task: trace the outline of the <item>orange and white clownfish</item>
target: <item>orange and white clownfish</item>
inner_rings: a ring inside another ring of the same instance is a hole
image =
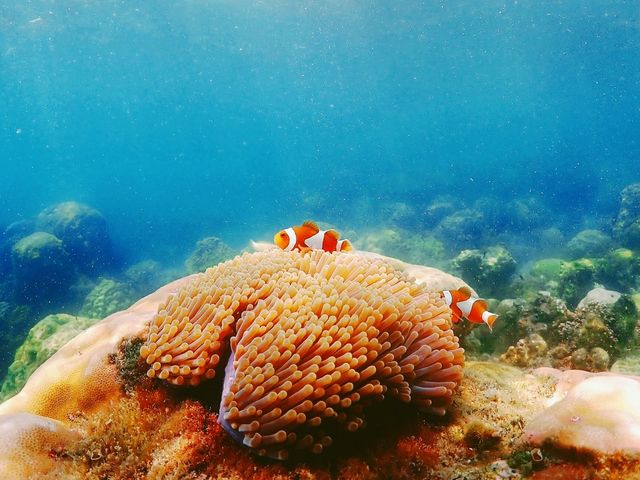
[[[340,234],[334,230],[320,230],[318,226],[313,221],[306,221],[300,226],[289,227],[277,233],[274,237],[274,243],[280,248],[286,251],[298,250],[304,253],[313,250],[323,250],[328,252],[341,251],[350,251],[354,248],[348,240],[340,240]]]
[[[498,315],[488,311],[486,301],[480,298],[473,296],[471,291],[467,286],[454,290],[446,290],[440,293],[442,297],[450,308],[452,312],[452,322],[457,323],[463,317],[471,322],[480,324],[485,323],[492,331],[492,327],[498,316]]]

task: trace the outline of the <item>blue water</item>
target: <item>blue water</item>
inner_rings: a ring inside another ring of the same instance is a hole
[[[461,207],[485,196],[501,202],[532,196],[550,209],[547,222],[570,234],[585,226],[605,225],[615,216],[620,189],[640,178],[640,8],[637,1],[512,1],[382,2],[326,1],[85,1],[3,0],[0,10],[0,226],[35,215],[44,207],[63,200],[78,200],[99,209],[107,219],[114,242],[126,258],[182,258],[198,238],[213,234],[240,248],[251,238],[270,239],[274,231],[312,216],[350,230],[385,223],[385,207],[399,200],[421,211],[437,195],[450,194]]]

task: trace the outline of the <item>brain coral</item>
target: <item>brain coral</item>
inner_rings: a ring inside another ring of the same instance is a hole
[[[234,437],[262,454],[285,459],[293,449],[319,453],[332,443],[331,432],[337,428],[354,431],[363,426],[367,406],[388,396],[413,404],[426,411],[443,415],[462,376],[463,352],[451,329],[450,311],[439,296],[380,258],[316,251],[305,254],[272,250],[241,256],[208,270],[168,297],[150,323],[141,354],[149,366],[148,375],[179,385],[194,385],[224,373],[224,384],[219,420]]]

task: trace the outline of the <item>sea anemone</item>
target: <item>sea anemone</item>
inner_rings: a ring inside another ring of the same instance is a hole
[[[321,452],[332,443],[331,432],[338,428],[354,431],[363,426],[366,406],[388,396],[413,404],[426,412],[443,415],[462,376],[463,352],[451,329],[450,311],[438,294],[421,285],[383,260],[357,255],[314,251],[306,254],[274,250],[244,255],[207,270],[164,302],[150,323],[141,354],[149,366],[148,375],[179,385],[194,385],[224,373],[224,382],[219,421],[235,438],[264,455],[285,459],[292,450]]]

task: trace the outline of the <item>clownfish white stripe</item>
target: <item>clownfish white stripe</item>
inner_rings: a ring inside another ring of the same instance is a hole
[[[489,310],[485,310],[482,314],[482,319],[485,323],[489,324],[489,318],[494,315],[493,313],[488,311]]]
[[[451,306],[452,302],[452,296],[450,292],[451,291],[446,290],[444,292],[443,290],[443,295],[445,302],[447,306]]]
[[[284,230],[286,234],[287,233],[289,240],[287,247],[283,250],[288,251],[292,251],[294,248],[296,244],[296,236],[295,232],[292,227],[289,227]]]
[[[462,301],[457,303],[457,306],[460,310],[463,315],[463,316],[468,317],[474,304],[477,299],[478,298],[471,297],[464,301]]]
[[[314,235],[308,238],[304,241],[305,245],[312,249],[321,250],[323,245],[323,241],[325,236],[326,231],[321,230]]]

